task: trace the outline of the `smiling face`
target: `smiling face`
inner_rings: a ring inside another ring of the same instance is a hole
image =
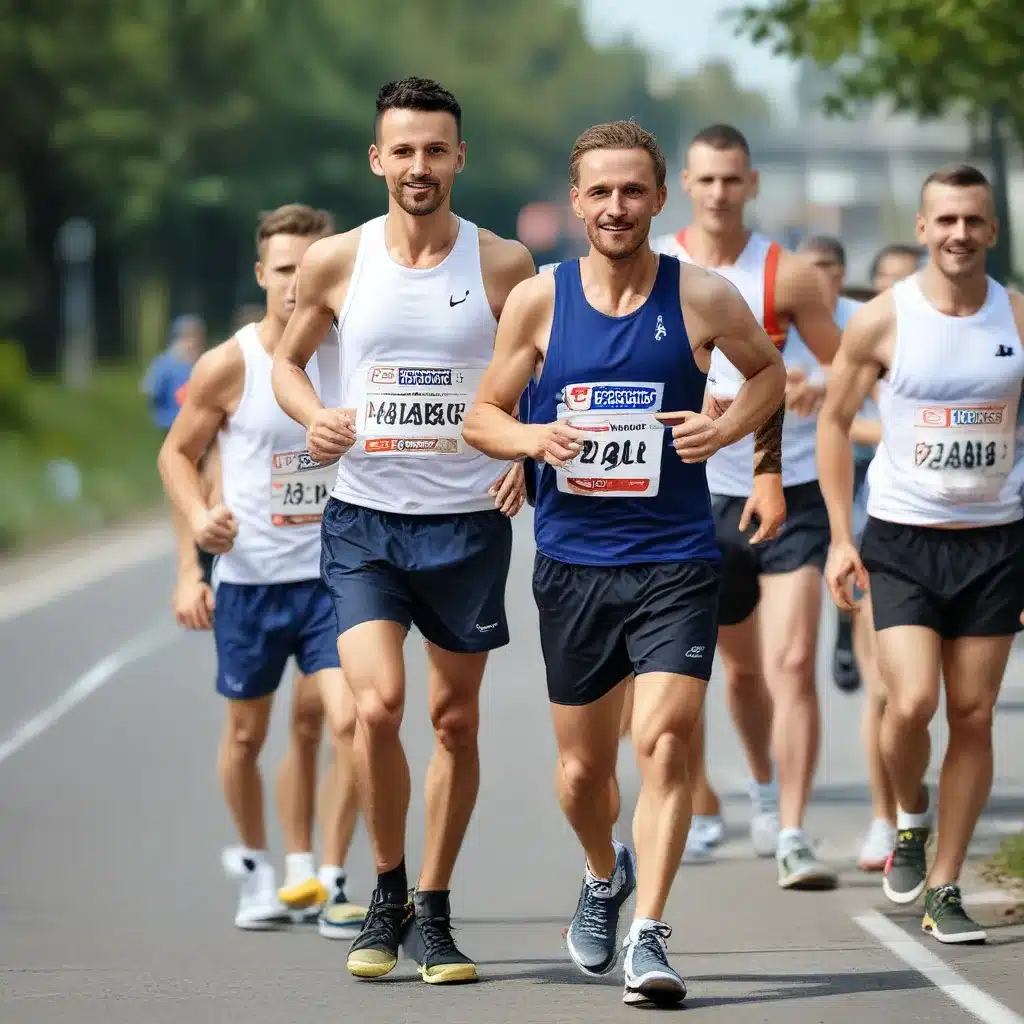
[[[927,247],[931,261],[948,279],[957,280],[985,274],[987,250],[995,244],[997,233],[991,190],[985,185],[975,184],[963,186],[932,181],[925,189],[916,222],[917,240]]]
[[[578,183],[571,188],[570,195],[576,215],[583,220],[590,243],[597,252],[609,259],[617,260],[630,257],[644,245],[649,235],[651,221],[663,208],[667,194],[665,186],[658,187],[655,164],[651,154],[642,148],[598,148],[583,153],[578,162]]]
[[[448,198],[456,176],[464,167],[466,144],[458,139],[458,126],[454,116],[444,111],[421,111],[395,108],[385,111],[379,120],[376,142],[370,147],[369,155],[372,171],[385,179],[389,192],[401,209],[413,216],[426,216],[439,210]]]

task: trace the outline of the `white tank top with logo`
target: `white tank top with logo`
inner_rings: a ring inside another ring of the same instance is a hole
[[[336,466],[319,466],[307,456],[305,430],[279,407],[271,387],[272,359],[261,344],[256,324],[246,325],[235,335],[245,362],[244,387],[237,411],[228,418],[218,435],[223,477],[223,502],[232,512],[239,526],[232,550],[215,559],[213,583],[260,585],[313,580],[320,577],[320,519],[334,481]],[[320,377],[319,362],[326,354],[334,355],[335,339],[329,338],[305,369],[321,400],[327,400]]]
[[[963,317],[944,316],[923,295],[917,274],[891,287],[895,313],[895,336],[892,363],[878,399],[883,438],[868,469],[868,514],[881,520],[912,525],[1000,525],[1022,518],[1021,490],[1024,472],[1017,435],[1024,366],[1024,351],[1006,289],[990,278],[986,300],[975,314]]]
[[[737,288],[759,323],[781,351],[787,334],[781,329],[775,310],[775,282],[781,246],[762,235],[753,231],[734,264],[707,268],[724,277]],[[707,483],[712,495],[746,497],[750,495],[753,485],[753,436],[748,434],[731,445],[716,452],[707,462]],[[707,383],[709,393],[718,398],[733,400],[746,379],[716,347],[713,351]],[[664,236],[653,241],[651,247],[690,263],[696,263],[685,249],[685,230],[675,235]],[[787,459],[784,439],[783,450],[784,486],[817,478],[816,469],[802,479],[799,466],[787,469]]]
[[[470,448],[462,438],[462,424],[493,353],[496,322],[486,295],[481,267],[478,227],[460,218],[458,235],[452,250],[436,268],[411,269],[394,262],[385,244],[386,215],[364,224],[347,297],[339,317],[342,393],[341,407],[356,409],[356,443],[339,461],[333,496],[348,503],[389,512],[420,515],[475,512],[495,507],[487,491],[509,466]]]

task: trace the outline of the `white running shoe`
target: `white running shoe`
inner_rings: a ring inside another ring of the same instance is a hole
[[[222,866],[227,876],[239,882],[239,899],[235,919],[235,927],[246,930],[261,930],[272,929],[289,921],[289,911],[278,899],[275,872],[273,866],[265,860],[247,856],[240,848],[227,848],[222,853]]]
[[[875,872],[884,870],[888,859],[895,849],[897,831],[895,827],[884,819],[873,819],[860,851],[857,865],[862,872]]]
[[[755,854],[759,857],[774,857],[777,851],[780,826],[778,811],[778,795],[775,781],[765,784],[750,780],[749,791],[753,812],[750,824],[750,836]]]

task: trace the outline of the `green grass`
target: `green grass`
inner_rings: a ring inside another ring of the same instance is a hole
[[[1004,839],[997,852],[990,861],[991,866],[1000,874],[1024,881],[1024,833]]]
[[[161,487],[155,461],[162,435],[152,422],[145,398],[139,391],[140,372],[135,367],[97,370],[91,389],[81,392],[66,391],[57,381],[27,377],[12,371],[0,387],[0,552],[60,539],[121,521],[160,503]],[[56,491],[50,465],[55,459],[73,462],[81,473],[81,493],[76,500],[61,500]]]

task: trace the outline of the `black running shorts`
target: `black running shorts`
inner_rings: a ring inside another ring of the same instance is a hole
[[[716,646],[719,573],[716,563],[700,561],[598,567],[571,565],[536,553],[532,587],[539,614],[541,645],[545,662],[549,700],[556,704],[583,706],[598,700],[631,673],[665,672],[709,680]]]
[[[748,538],[756,532],[757,521],[755,516],[745,535],[739,531],[739,524],[747,498],[715,495],[713,502],[717,538],[724,557],[719,619],[721,626],[735,625],[746,620],[756,608],[760,597],[759,575],[791,573],[807,565],[823,571],[829,546],[830,532],[827,510],[817,480],[784,488],[787,513],[785,521],[774,539],[750,546]]]
[[[1021,629],[1019,617],[1024,607],[1024,521],[998,526],[963,529],[948,529],[891,523],[869,516],[861,545],[862,559],[869,576],[875,630],[911,625],[929,628],[944,638],[1012,635]]]

